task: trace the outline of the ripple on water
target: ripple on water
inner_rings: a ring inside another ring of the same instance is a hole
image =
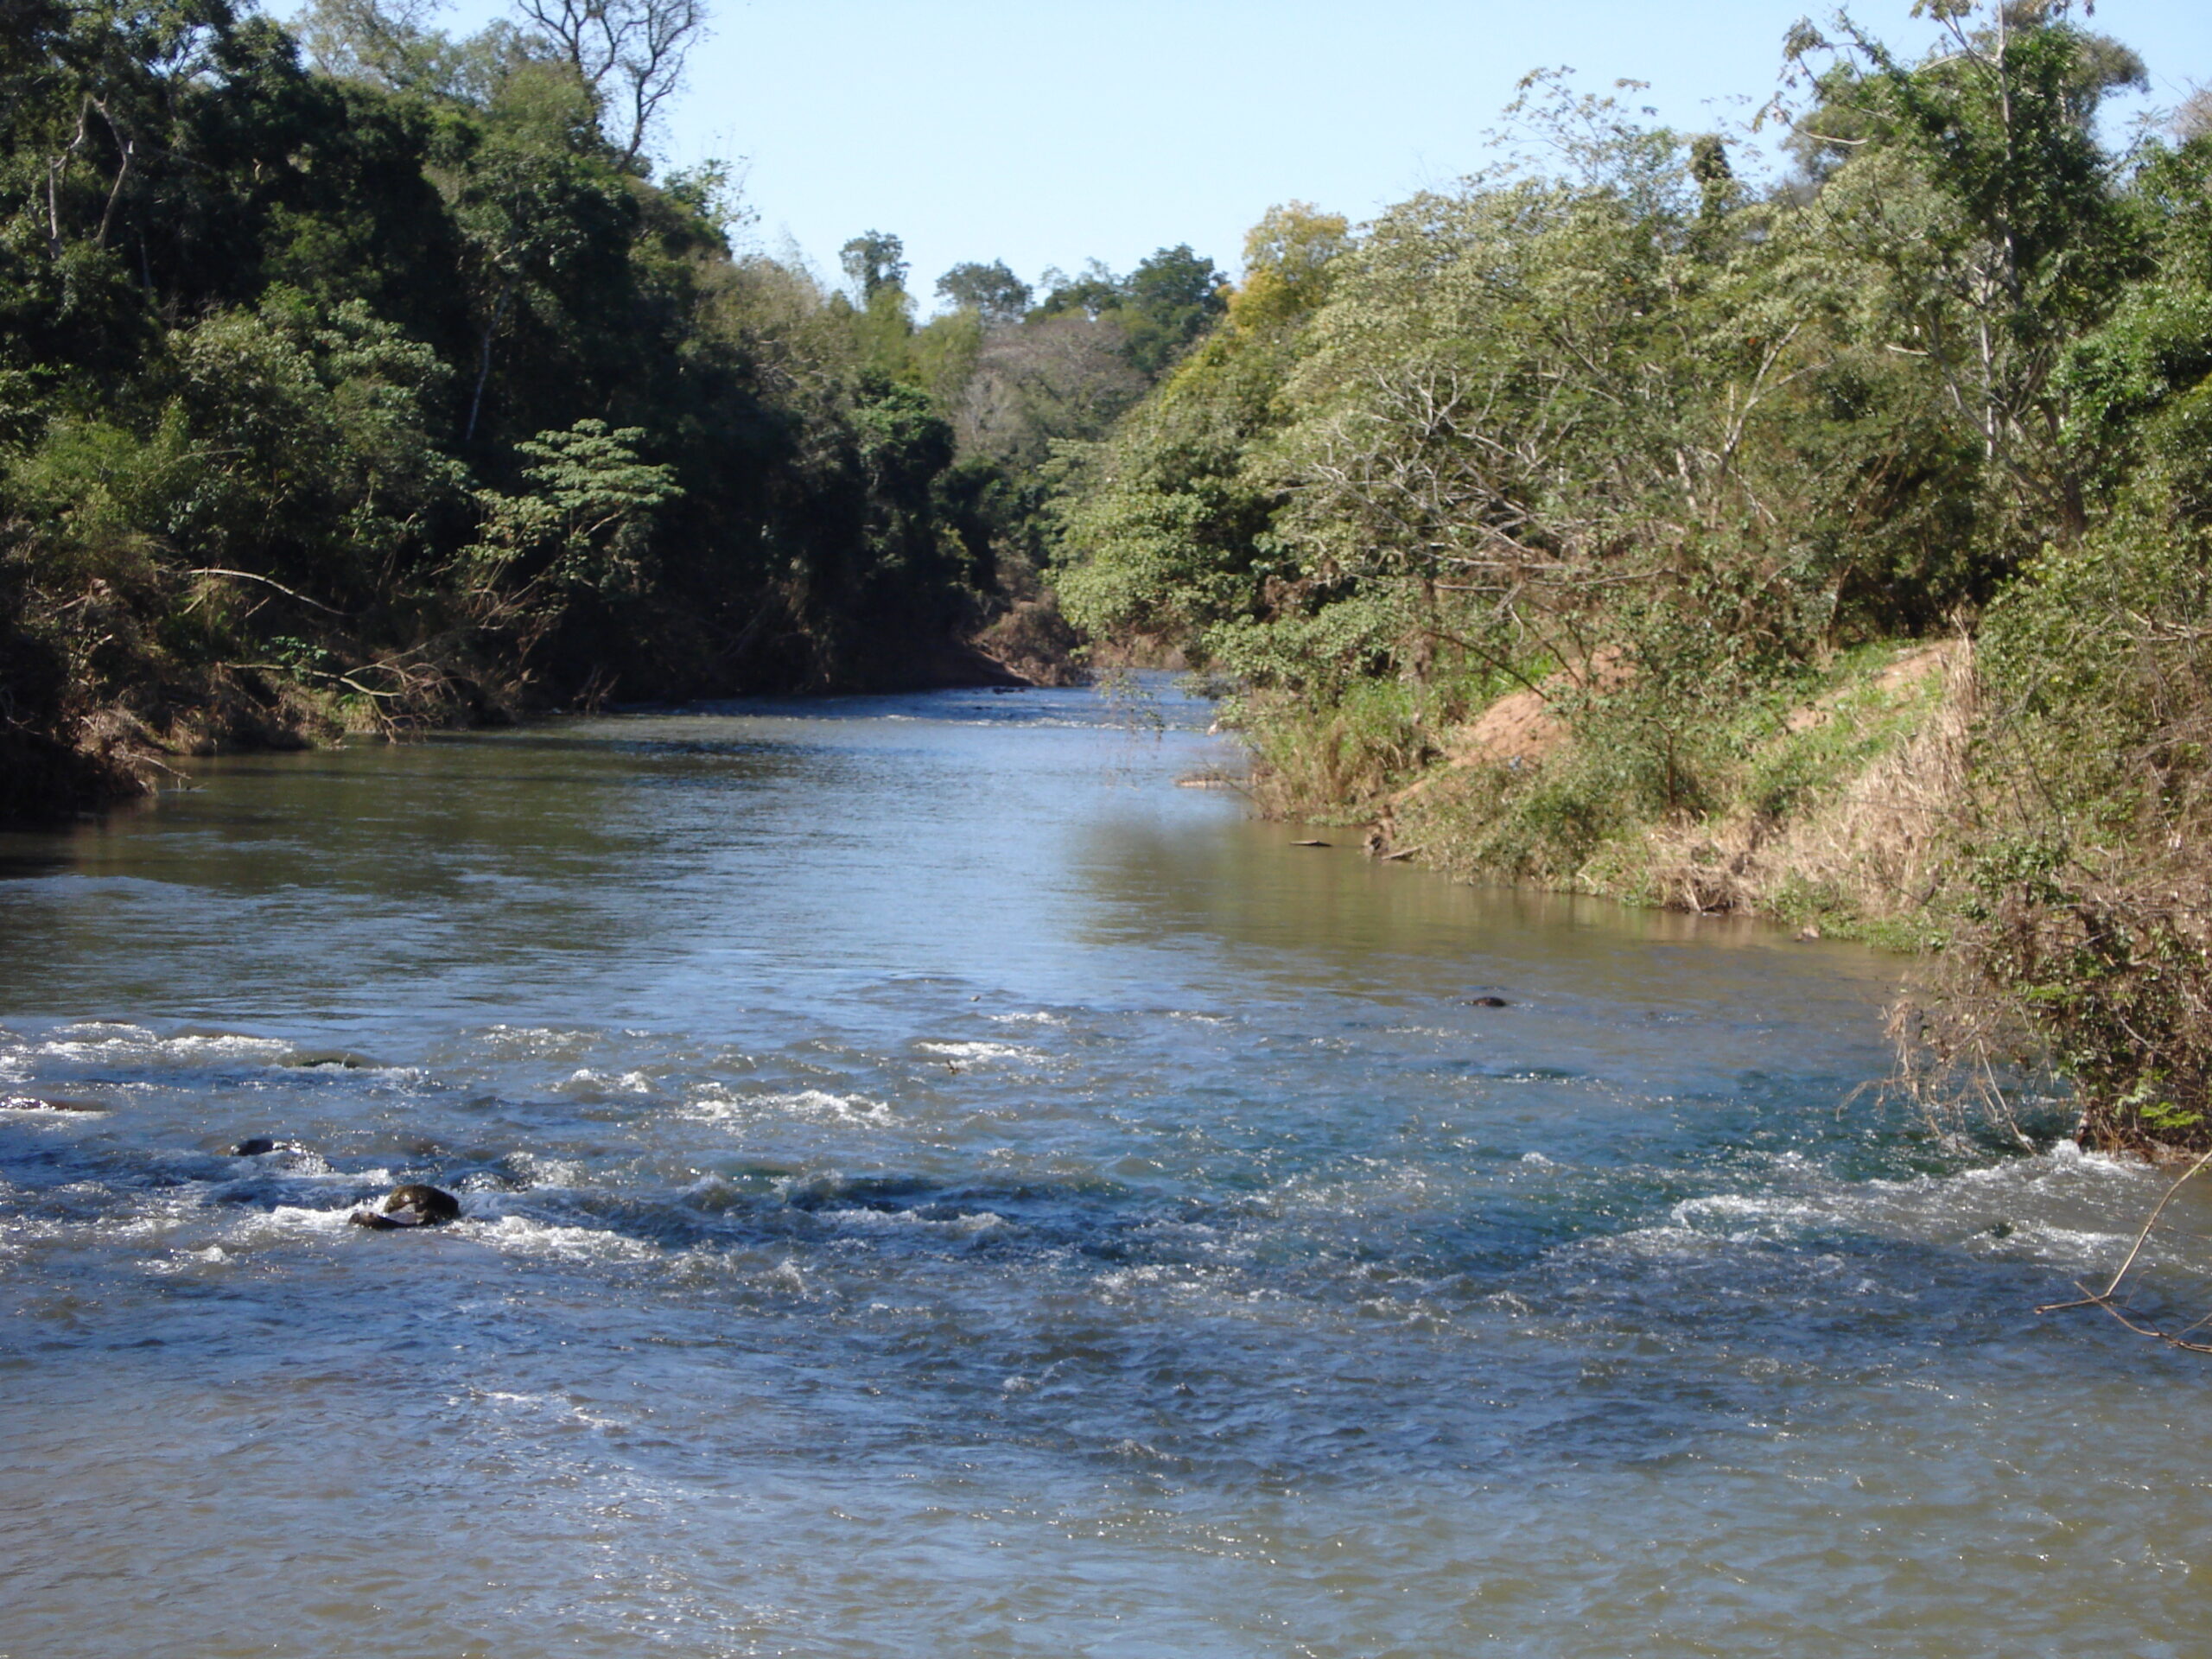
[[[0,1081],[105,1109],[0,1115],[0,1541],[10,1562],[0,1652],[210,1652],[406,1644],[532,1652],[1516,1653],[2195,1652],[2212,1496],[2177,1455],[2212,1382],[2104,1320],[2030,1312],[2116,1260],[2163,1176],[2075,1152],[1962,1161],[1850,1093],[1886,1064],[1872,1015],[1890,969],[1848,949],[1791,950],[1752,930],[1461,889],[1413,871],[1302,853],[1174,780],[1209,760],[1192,734],[1132,742],[1078,692],[1017,700],[710,713],[565,722],[553,732],[242,762],[54,857],[159,871],[194,918],[223,901],[226,929],[66,927],[67,895],[0,885]],[[2203,1287],[2205,1214],[2188,1195],[2145,1255],[2146,1294],[2180,1306]],[[420,1236],[351,1227],[354,1204],[413,1179],[459,1193],[462,1218]],[[1528,1014],[1476,1017],[1463,998],[1497,984]],[[313,1592],[270,1595],[272,1561]]]

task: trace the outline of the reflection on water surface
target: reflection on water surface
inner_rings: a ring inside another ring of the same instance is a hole
[[[191,791],[69,835],[0,845],[0,1091],[91,1099],[98,1115],[0,1112],[1,1653],[226,1655],[392,1643],[487,1654],[1792,1654],[2195,1651],[2192,1572],[2212,1560],[2212,1503],[2172,1450],[2212,1374],[2090,1321],[2036,1320],[2029,1308],[2113,1256],[2154,1178],[2075,1155],[1959,1164],[1856,1089],[1884,1069],[1874,1016],[1894,964],[1756,928],[1460,887],[1247,820],[1236,798],[1172,785],[1220,753],[1202,708],[1165,697],[1167,732],[1125,729],[1101,698],[1077,692],[853,700],[607,718],[409,747],[207,762]],[[464,1220],[424,1236],[346,1227],[352,1204],[411,1179],[461,1192]],[[2159,1268],[2166,1295],[2196,1294],[2192,1214]]]

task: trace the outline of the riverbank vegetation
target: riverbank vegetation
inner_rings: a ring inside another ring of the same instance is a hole
[[[1220,309],[1222,278],[1187,248],[1166,250],[1126,276],[1094,266],[1034,296],[1000,264],[963,264],[938,284],[947,314],[920,324],[897,237],[869,231],[843,250],[845,287],[745,246],[746,213],[728,168],[655,172],[653,130],[703,17],[694,0],[528,1],[512,20],[462,40],[428,27],[429,7],[320,0],[297,35],[227,0],[10,0],[0,18],[0,822],[55,815],[130,791],[165,751],[278,742],[627,700],[1064,676],[1072,639],[1038,579],[1047,447],[1100,435]]]
[[[1075,455],[1058,586],[1070,616],[1096,635],[1170,647],[1242,686],[1235,708],[1276,810],[1369,824],[1370,844],[1478,875],[1779,918],[1935,950],[1937,984],[1899,1019],[1921,1083],[1957,1089],[2052,1064],[2081,1090],[2092,1145],[2212,1145],[2212,972],[2207,972],[2206,761],[2212,747],[2206,557],[2212,498],[2212,115],[2200,97],[2157,131],[2109,133],[2099,112],[2144,67],[2064,3],[1930,1],[1931,49],[1904,54],[1842,19],[1792,32],[1778,121],[1790,165],[1772,182],[1746,181],[1747,135],[1685,134],[1652,124],[1628,86],[1593,96],[1557,74],[1530,78],[1490,169],[1357,226],[1294,204],[1258,226],[1224,321],[1107,442]]]

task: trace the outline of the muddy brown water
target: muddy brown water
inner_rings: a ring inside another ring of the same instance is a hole
[[[0,1656],[434,1651],[461,1656],[2201,1654],[2212,1503],[2190,1445],[2212,1395],[2207,1361],[2151,1348],[2101,1318],[2032,1313],[2118,1255],[2158,1179],[2101,1159],[1947,1153],[1859,1089],[1885,1070],[1876,1015],[1895,963],[1761,929],[1470,889],[1249,819],[1234,795],[1173,786],[1223,754],[1203,707],[1154,683],[1140,696],[956,694],[626,715],[452,741],[205,763],[189,791],[71,834],[0,843],[0,1096],[68,1098],[99,1112],[0,1111]],[[2212,1308],[2202,1209],[2185,1205],[2145,1283],[2154,1303]],[[352,1206],[405,1180],[458,1192],[459,1224],[390,1234],[346,1225]]]

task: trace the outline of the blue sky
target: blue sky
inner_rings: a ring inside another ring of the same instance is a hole
[[[1674,124],[1702,129],[1743,118],[1775,89],[1783,34],[1799,16],[1831,16],[1833,6],[1796,0],[1368,0],[1358,5],[1303,0],[1092,0],[1077,7],[1014,0],[714,0],[714,35],[698,48],[662,149],[678,164],[709,156],[746,160],[755,243],[777,254],[791,245],[833,279],[841,243],[868,228],[904,238],[920,296],[955,262],[1002,258],[1027,279],[1096,257],[1122,271],[1157,247],[1185,241],[1234,270],[1245,230],[1271,203],[1301,198],[1359,219],[1425,186],[1445,183],[1484,164],[1484,137],[1527,70],[1566,64],[1592,87],[1626,76],[1652,83],[1639,98]],[[2195,81],[2212,81],[2212,0],[2101,0],[2092,22],[2141,53],[2155,83],[2148,102],[2171,107]],[[1932,39],[1904,0],[1869,0],[1853,13],[1894,44]],[[496,0],[461,0],[448,16],[463,31],[497,14]]]

